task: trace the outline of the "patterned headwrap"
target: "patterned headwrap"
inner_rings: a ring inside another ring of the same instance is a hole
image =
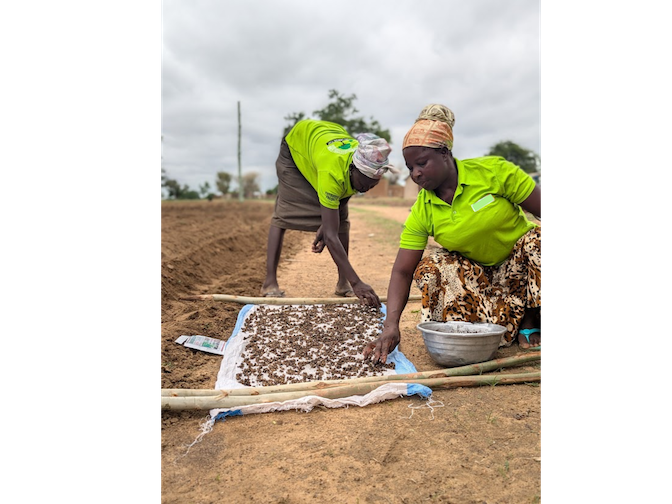
[[[450,109],[443,105],[437,104],[430,104],[423,108],[415,123],[405,136],[403,141],[402,150],[409,146],[422,146],[436,148],[446,147],[451,151],[453,146],[453,134],[452,129],[455,122],[455,118],[454,114]]]
[[[355,134],[359,144],[353,156],[353,162],[358,170],[368,177],[374,179],[380,179],[386,171],[392,167],[388,162],[388,158],[391,148],[385,139],[381,138],[374,134],[370,133]]]

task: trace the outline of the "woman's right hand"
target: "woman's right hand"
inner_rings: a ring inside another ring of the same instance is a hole
[[[320,253],[325,249],[324,235],[322,230],[322,226],[320,226],[316,233],[315,238],[312,244],[312,253]]]
[[[361,303],[370,306],[376,307],[380,307],[381,303],[379,297],[371,286],[364,282],[360,281],[355,283],[351,283],[352,288],[355,294],[359,299]]]
[[[364,360],[371,359],[373,363],[386,363],[387,355],[392,352],[400,342],[400,332],[398,326],[389,326],[384,328],[380,336],[374,341],[366,345],[363,351]]]

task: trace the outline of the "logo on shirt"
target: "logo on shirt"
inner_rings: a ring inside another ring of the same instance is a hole
[[[355,139],[349,138],[342,138],[340,139],[334,139],[327,142],[327,146],[328,150],[334,153],[343,154],[349,153],[355,151],[357,147],[358,143]]]

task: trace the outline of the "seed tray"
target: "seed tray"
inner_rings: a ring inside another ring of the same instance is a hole
[[[238,336],[242,338],[242,350],[235,361],[235,378],[243,386],[267,386],[318,380],[343,379],[372,376],[381,376],[394,373],[394,363],[374,364],[369,360],[365,361],[361,352],[365,345],[376,338],[382,329],[384,314],[380,309],[358,304],[328,305],[258,305],[252,308],[245,318]]]

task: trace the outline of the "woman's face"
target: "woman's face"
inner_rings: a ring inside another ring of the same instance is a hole
[[[362,173],[353,165],[351,165],[350,174],[351,172],[351,184],[353,188],[360,193],[364,193],[368,191],[377,185],[380,181],[380,179],[372,179],[368,177]]]
[[[421,188],[434,191],[447,180],[449,172],[449,155],[446,153],[442,153],[440,149],[436,149],[419,146],[410,146],[403,150],[406,165],[410,172],[410,178]]]

